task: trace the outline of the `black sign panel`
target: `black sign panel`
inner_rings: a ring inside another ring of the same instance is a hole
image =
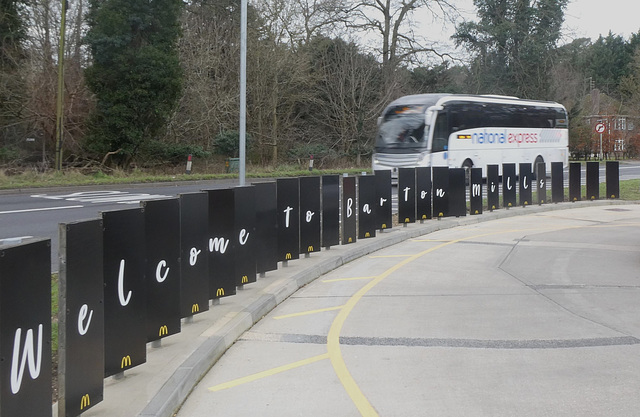
[[[547,199],[547,187],[546,168],[546,164],[544,162],[536,164],[535,170],[536,168],[537,189],[538,205],[545,204]]]
[[[255,231],[256,227],[255,202],[255,189],[251,186],[234,187],[234,238],[232,242],[235,267],[234,270],[234,278],[237,286],[241,286],[248,283],[256,282],[256,268],[255,249],[257,245],[257,241]]]
[[[374,176],[360,176],[358,183],[358,205],[359,209],[358,222],[358,238],[362,239],[366,238],[375,237],[376,233],[376,218],[375,214],[376,202],[376,181]]]
[[[357,239],[356,232],[357,227],[356,218],[356,212],[357,208],[356,201],[356,177],[344,177],[342,191],[343,191],[342,200],[342,244],[354,243]]]
[[[449,185],[450,189],[449,206],[449,215],[459,217],[466,216],[466,185],[465,187],[466,179],[466,170],[463,168],[453,168],[449,170]]]
[[[299,258],[300,236],[300,213],[299,190],[299,178],[277,179],[277,201],[278,223],[278,257],[280,261],[286,261]]]
[[[619,177],[619,161],[606,161],[606,192],[607,198],[614,199],[620,198]]]
[[[533,183],[532,185],[533,177],[531,168],[531,164],[527,163],[519,163],[519,197],[521,206],[526,206],[532,204],[532,193]]]
[[[592,200],[599,200],[599,162],[587,162],[586,167],[586,191],[587,199]]]
[[[147,286],[146,290],[147,298],[147,341],[149,342],[181,332],[180,311],[180,210],[178,198],[160,200],[150,200],[142,203],[145,215],[146,256],[147,262],[146,268]]]
[[[431,219],[432,215],[431,196],[432,192],[431,167],[417,167],[416,172],[416,218],[422,220]]]
[[[322,246],[326,248],[340,244],[340,188],[338,175],[327,175],[322,177]]]
[[[516,165],[512,163],[503,164],[503,205],[507,208],[512,207],[516,205],[516,195],[517,191],[516,176]]]
[[[564,202],[564,183],[563,162],[551,162],[551,179],[552,201],[555,203]]]
[[[449,215],[449,168],[445,167],[433,167],[433,211],[434,217],[445,217]]]
[[[146,346],[147,338],[146,317],[145,254],[145,222],[143,208],[106,212],[102,213],[104,228],[103,236],[104,244],[104,298],[105,320],[105,377],[117,374],[146,362]]]
[[[214,299],[234,295],[236,291],[235,270],[235,261],[232,241],[235,237],[234,228],[234,189],[218,189],[216,190],[208,190],[209,224],[208,244],[209,258],[209,298]]]
[[[208,275],[209,271],[208,236],[208,223],[208,192],[180,194],[180,223],[181,259],[180,266],[181,270],[180,291],[180,317],[188,317],[209,309],[209,280]]]
[[[470,214],[475,215],[482,214],[483,210],[483,201],[482,178],[482,168],[471,168],[470,177],[469,191],[470,199]]]
[[[376,186],[376,199],[377,203],[375,211],[376,215],[376,229],[386,229],[392,227],[392,193],[391,170],[375,170]]]
[[[581,199],[581,163],[570,163],[569,170],[569,198],[571,202],[580,201]]]
[[[60,244],[59,299],[59,331],[60,337],[58,343],[59,361],[58,376],[58,415],[71,417],[78,416],[103,400],[104,358],[104,313],[103,290],[103,223],[101,219],[75,223],[61,224],[59,229]]]
[[[275,182],[268,182],[254,184],[255,190],[256,212],[256,240],[255,253],[257,272],[264,274],[269,271],[277,270],[278,256],[278,236],[277,232],[278,228],[277,207],[277,187]]]
[[[398,219],[399,223],[414,223],[416,219],[416,175],[415,168],[398,168]]]
[[[300,228],[300,253],[310,253],[320,251],[321,245],[321,205],[320,182],[320,177],[300,177],[300,205],[301,209]]]
[[[0,246],[0,415],[9,417],[18,416],[52,416],[51,368],[51,249],[49,240],[29,239],[20,244]]]
[[[487,165],[487,204],[490,211],[494,210],[499,208],[499,195],[500,191],[499,186],[500,182],[499,177],[499,165]]]

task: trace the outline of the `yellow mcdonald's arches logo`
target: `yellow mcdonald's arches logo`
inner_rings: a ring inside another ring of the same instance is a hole
[[[574,196],[573,201],[577,201],[577,198],[575,197]]]
[[[309,245],[307,249],[308,252],[312,252],[314,251],[314,247],[311,245]]]
[[[595,196],[592,195],[591,198],[591,200],[595,200]]]
[[[443,212],[439,212],[438,215],[438,217],[443,217],[444,216]]]
[[[508,207],[512,207],[512,203],[510,201],[508,204]]]
[[[121,369],[123,369],[132,365],[132,361],[130,356],[128,355],[127,355],[123,357],[121,361]]]
[[[387,227],[387,225],[386,224],[382,224],[381,228],[384,229],[388,228]]]
[[[612,200],[614,198],[616,198],[616,196],[617,195],[613,194],[611,196]]]
[[[291,260],[292,258],[292,254],[290,253],[286,253],[285,258],[285,260]]]
[[[191,312],[194,313],[199,312],[199,304],[195,303],[197,304],[193,304],[192,307]]]
[[[523,205],[526,205],[524,206],[529,205],[529,202],[527,201],[525,201]]]
[[[244,275],[243,277],[242,275],[241,282],[242,283],[248,283],[248,276]]]
[[[494,205],[493,204],[491,208],[492,210],[497,208],[496,207],[495,205]]]
[[[224,293],[224,288],[218,288],[216,292],[216,296],[222,296],[226,295]]]
[[[348,243],[352,243],[353,241],[352,237],[349,237],[348,239]]]
[[[407,223],[411,222],[410,221],[410,219],[409,218],[405,218],[404,222]]]
[[[545,202],[544,198],[543,200],[542,198],[541,203],[544,204]]]
[[[164,325],[160,327],[159,331],[159,335],[160,337],[166,335],[168,335],[168,327],[165,325]]]
[[[427,219],[427,218],[426,214],[423,214],[422,217],[422,219]]]
[[[365,238],[367,238],[371,237],[370,232],[366,232],[365,234]]]
[[[82,410],[90,406],[90,398],[89,394],[86,394],[82,396],[81,401],[80,410]]]
[[[474,214],[479,214],[479,211],[477,210],[476,209]]]

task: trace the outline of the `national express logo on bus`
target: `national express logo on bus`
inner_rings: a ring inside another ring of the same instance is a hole
[[[521,144],[537,144],[540,140],[540,136],[538,132],[509,132],[508,130],[498,131],[492,131],[484,130],[480,132],[475,132],[470,135],[459,135],[458,139],[463,137],[467,138],[470,136],[473,144],[515,144],[519,146]]]

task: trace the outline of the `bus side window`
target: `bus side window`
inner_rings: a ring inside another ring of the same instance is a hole
[[[432,147],[431,152],[439,152],[444,151],[447,149],[449,133],[449,125],[446,112],[441,111],[438,114],[434,128]]]

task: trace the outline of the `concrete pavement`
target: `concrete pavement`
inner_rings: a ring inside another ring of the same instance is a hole
[[[316,416],[501,415],[637,415],[640,411],[638,366],[640,362],[640,303],[636,303],[640,289],[640,205],[604,201],[513,208],[458,219],[452,218],[400,227],[355,244],[336,247],[293,262],[250,285],[184,325],[182,333],[163,340],[162,348],[149,348],[148,363],[127,372],[123,380],[105,380],[105,400],[82,416],[172,416],[185,400],[177,416],[312,415]]]

